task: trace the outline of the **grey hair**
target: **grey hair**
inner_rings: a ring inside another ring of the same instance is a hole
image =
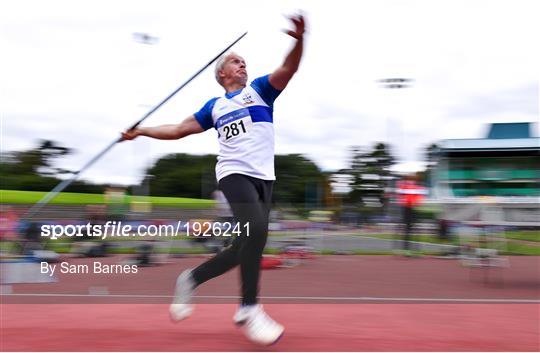
[[[215,68],[215,78],[217,82],[221,85],[222,85],[221,79],[219,76],[219,71],[222,70],[226,60],[226,58],[232,55],[235,55],[240,56],[236,53],[231,51],[232,52],[228,52],[221,56],[216,63]]]

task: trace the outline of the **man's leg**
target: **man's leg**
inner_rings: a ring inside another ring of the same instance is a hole
[[[220,181],[220,188],[224,193],[231,206],[234,215],[239,224],[242,231],[241,235],[233,241],[233,245],[238,246],[237,260],[241,267],[242,289],[242,304],[247,305],[256,304],[257,300],[261,257],[266,242],[268,227],[268,216],[269,204],[271,197],[271,181],[265,181],[242,175],[235,174],[227,177]],[[249,224],[249,234],[247,231],[246,224]]]
[[[219,184],[220,188],[223,192],[231,206],[235,220],[240,223],[240,227],[243,231],[244,224],[250,223],[250,233],[253,233],[252,228],[253,220],[260,218],[258,209],[260,209],[259,202],[259,194],[256,187],[249,177],[237,174],[233,174],[222,179]],[[243,257],[242,254],[246,242],[252,240],[243,233],[241,236],[232,235],[234,238],[230,246],[192,271],[192,277],[196,284],[199,285],[228,271],[238,265]],[[245,275],[242,275],[243,280]]]
[[[257,180],[256,183],[259,199],[257,206],[250,210],[254,225],[250,230],[250,235],[247,242],[242,243],[239,254],[242,277],[242,305],[248,305],[257,304],[258,298],[262,254],[267,241],[269,221],[269,215],[271,204],[273,182],[269,181]]]
[[[245,218],[240,221],[242,225],[249,221],[249,234],[245,234],[246,238],[243,242],[239,250],[239,256],[242,281],[242,305],[252,305],[257,303],[259,284],[261,260],[267,237],[268,228],[267,217],[265,217],[264,207],[260,204],[255,207],[251,208],[248,212],[244,213]]]

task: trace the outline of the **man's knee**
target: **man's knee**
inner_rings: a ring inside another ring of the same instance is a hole
[[[242,245],[239,249],[237,255],[239,263],[247,262],[251,262],[255,261],[261,257],[265,247],[266,243],[266,237],[254,237],[245,241],[244,241]]]

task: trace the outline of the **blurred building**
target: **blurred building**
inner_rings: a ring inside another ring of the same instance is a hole
[[[487,137],[478,139],[451,139],[440,141],[439,162],[433,172],[433,195],[444,207],[445,218],[451,220],[465,221],[469,219],[484,219],[476,213],[484,212],[488,205],[496,205],[497,212],[492,214],[490,224],[536,226],[540,226],[540,138],[531,135],[532,123],[495,123],[490,125]]]

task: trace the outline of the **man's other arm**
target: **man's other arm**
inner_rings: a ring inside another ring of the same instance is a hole
[[[139,136],[144,136],[162,140],[173,140],[182,138],[194,134],[203,132],[204,130],[196,119],[193,114],[178,124],[170,124],[151,127],[139,127],[122,133],[122,141],[127,140],[131,140]]]
[[[280,91],[284,89],[299,67],[303,52],[303,37],[305,30],[305,21],[303,15],[290,17],[290,19],[294,25],[295,29],[287,31],[287,34],[296,39],[296,41],[293,47],[286,57],[282,65],[278,68],[270,75],[269,80],[270,84],[275,88]]]

